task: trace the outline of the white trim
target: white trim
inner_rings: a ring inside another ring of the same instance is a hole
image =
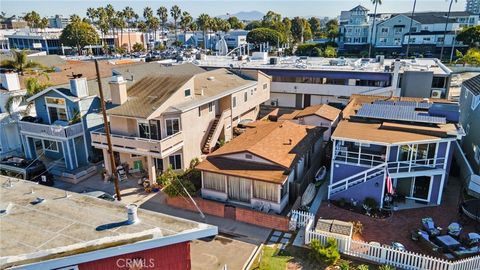
[[[75,156],[76,165],[77,169],[79,167],[78,162],[78,156],[76,151],[75,142],[76,141],[72,140],[73,149]]]
[[[67,141],[65,141],[67,147],[69,159],[70,160],[70,164],[72,165],[73,168],[72,152],[71,154],[70,147],[68,139]],[[65,153],[65,149],[62,149],[64,151]],[[62,147],[63,148],[63,144]]]
[[[67,120],[58,119],[58,120],[63,121],[70,121],[69,112],[67,108],[67,104],[65,99],[63,99],[65,103],[62,105],[50,104],[47,102],[47,98],[54,98],[61,99],[63,98],[51,97],[45,96],[44,99],[45,105],[48,121],[51,124],[53,124],[51,120],[49,108],[50,107],[58,109],[63,109],[65,110],[65,115],[66,113]],[[57,119],[58,117],[58,110],[57,111]]]
[[[51,91],[55,91],[56,92],[67,99],[73,102],[75,102],[79,100],[78,98],[70,97],[66,95],[60,91],[55,88],[51,87],[48,88],[38,93],[27,99],[28,102],[30,102],[35,99]]]
[[[136,252],[140,252],[145,250],[162,247],[211,236],[218,234],[218,228],[215,226],[208,225],[208,227],[203,224],[199,224],[200,228],[196,229],[188,230],[185,232],[169,236],[165,236],[160,238],[142,241],[117,247],[108,248],[61,258],[54,259],[31,264],[11,268],[13,269],[31,270],[44,269],[53,269],[90,262]]]
[[[166,118],[164,119],[165,127],[165,136],[166,134],[165,138],[173,135],[181,131],[182,130],[181,125],[180,117],[169,117],[171,118]],[[176,119],[178,120],[178,124],[179,130],[176,132],[172,134],[168,134],[167,132],[168,132],[167,124],[167,120],[173,120]]]
[[[447,145],[447,148],[445,153],[444,162],[444,172],[442,175],[441,181],[438,193],[437,204],[440,204],[443,193],[444,184],[446,176],[446,170],[449,159],[451,145],[451,141],[449,141]]]
[[[173,168],[173,165],[172,167],[172,168],[175,172],[175,170],[180,170],[184,168],[183,163],[184,159],[183,161],[183,154],[181,153],[174,153],[168,156],[168,161],[169,165],[172,165],[170,162],[170,157],[180,155],[180,160],[181,168]]]
[[[41,139],[42,145],[42,149],[43,151],[47,151],[57,153],[59,153],[58,142],[58,141],[50,139]],[[45,140],[52,141],[50,142],[55,142],[56,144],[56,148],[57,150],[46,149],[45,146],[44,140],[45,142]]]

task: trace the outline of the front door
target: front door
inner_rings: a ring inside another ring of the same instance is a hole
[[[143,168],[142,161],[140,160],[135,160],[133,163],[133,169],[136,170],[141,170],[139,171],[143,170]]]
[[[311,95],[309,94],[305,94],[304,97],[304,107],[308,107],[311,106]]]
[[[428,201],[430,187],[431,181],[431,177],[429,176],[417,176],[419,177],[415,177],[413,182],[412,189],[412,198],[415,199],[419,200]]]
[[[295,94],[295,107],[298,108],[302,108],[303,95],[301,94]]]

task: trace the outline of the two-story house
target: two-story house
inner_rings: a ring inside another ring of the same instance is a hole
[[[461,112],[460,121],[465,130],[466,134],[462,141],[461,146],[465,155],[471,171],[467,176],[468,182],[467,184],[469,192],[473,195],[480,196],[480,74],[467,80],[462,83],[460,98],[460,110]]]
[[[340,39],[339,37],[340,48],[349,51],[355,51],[359,52],[363,50],[368,49],[367,45],[369,41],[369,34],[370,24],[368,20],[368,9],[360,5],[359,5],[343,14],[344,20],[340,28]]]
[[[229,141],[233,136],[233,128],[243,119],[255,120],[259,111],[259,105],[269,99],[270,91],[270,77],[260,72],[243,72],[240,76],[226,69],[207,71],[190,63],[168,67],[161,67],[153,74],[143,77],[128,88],[126,80],[121,76],[114,76],[110,82],[110,94],[112,103],[117,106],[107,111],[109,117],[113,149],[117,164],[127,164],[130,170],[148,173],[149,179],[154,180],[162,172],[170,166],[174,170],[182,170],[189,167],[192,160],[210,152],[218,142]],[[106,137],[103,130],[92,131],[92,144],[95,148],[102,149],[105,160],[108,160]],[[106,170],[112,172],[107,161]]]
[[[333,142],[330,182],[328,190],[328,199],[333,200],[345,199],[349,201],[354,200],[361,202],[368,197],[374,198],[381,208],[384,204],[385,196],[387,192],[387,181],[391,181],[396,198],[395,207],[400,209],[430,205],[439,205],[442,200],[442,195],[447,183],[453,151],[453,144],[464,135],[463,128],[458,124],[459,116],[458,104],[433,99],[405,98],[388,98],[376,96],[368,96],[354,95],[343,112],[344,119],[339,123],[332,136]]]
[[[10,156],[15,156],[20,155],[23,153],[19,130],[18,126],[18,122],[25,111],[26,107],[20,100],[26,93],[25,89],[21,89],[19,78],[17,73],[10,72],[0,73],[1,86],[0,89],[0,159]]]
[[[300,125],[290,121],[271,122],[267,121],[258,121],[250,124],[245,132],[211,154],[196,167],[202,172],[202,197],[247,207],[252,207],[265,212],[273,211],[280,214],[289,202],[293,203],[298,196],[302,194],[306,186],[312,178],[312,171],[316,171],[322,147],[322,133],[324,129],[320,127]]]
[[[38,117],[25,117],[19,122],[21,138],[24,150],[25,156],[30,159],[40,158],[48,163],[47,167],[55,176],[66,181],[77,183],[95,172],[95,168],[89,165],[89,158],[93,153],[93,149],[90,145],[90,131],[97,129],[104,124],[100,114],[100,99],[95,95],[90,95],[86,78],[75,77],[70,80],[70,88],[50,87],[30,97],[26,100],[33,103]]]

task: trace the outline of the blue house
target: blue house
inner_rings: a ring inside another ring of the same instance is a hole
[[[100,114],[100,99],[95,95],[89,95],[86,78],[75,78],[70,80],[70,89],[58,87],[51,87],[29,98],[28,102],[33,102],[37,113],[37,117],[26,117],[19,122],[21,138],[26,157],[31,159],[38,158],[46,162],[49,169],[53,174],[68,181],[77,182],[96,171],[88,163],[93,154],[93,149],[91,145],[90,131],[100,128],[103,124],[102,118]]]
[[[458,104],[450,103],[441,103],[431,99],[399,98],[354,95],[343,112],[344,119],[338,125],[332,136],[333,144],[330,182],[328,192],[328,199],[333,200],[344,199],[348,201],[356,201],[361,204],[367,197],[373,198],[381,208],[385,205],[387,194],[395,194],[393,204],[398,209],[402,209],[441,204],[443,191],[447,183],[453,152],[453,144],[464,135],[462,127],[458,124],[459,110]]]

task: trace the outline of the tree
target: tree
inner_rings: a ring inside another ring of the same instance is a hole
[[[218,17],[215,17],[211,19],[211,23],[210,26],[211,30],[215,32],[216,34],[219,31],[222,23],[222,19]]]
[[[98,41],[99,37],[94,27],[86,22],[81,21],[77,21],[69,24],[64,28],[60,37],[60,42],[68,46],[76,47],[79,54],[81,54],[81,50],[87,45],[94,44]]]
[[[256,28],[248,33],[247,36],[247,42],[255,44],[266,43],[268,42],[271,45],[276,44],[279,42],[285,42],[285,38],[282,34],[275,30],[268,28]]]
[[[70,16],[70,21],[73,23],[82,21],[81,20],[81,18],[76,14],[74,14]]]
[[[126,26],[125,20],[124,19],[124,15],[122,11],[117,11],[113,19],[113,27],[117,29],[117,37],[118,35],[119,28],[120,30],[119,47],[123,47],[124,46],[123,41],[123,31]]]
[[[313,37],[317,38],[320,37],[321,31],[321,23],[319,18],[315,17],[311,17],[308,21],[309,22]]]
[[[144,52],[145,50],[145,48],[143,44],[137,42],[137,43],[134,44],[132,48],[133,51],[136,52]]]
[[[282,21],[282,23],[284,27],[284,33],[286,40],[287,44],[288,42],[289,44],[292,39],[292,35],[291,30],[292,24],[291,20],[287,17],[284,17]]]
[[[291,30],[294,41],[297,42],[303,43],[305,41],[303,40],[308,40],[312,38],[312,33],[308,21],[303,18],[299,17],[295,17],[292,21],[292,23]]]
[[[162,6],[157,9],[157,14],[159,17],[162,32],[162,36],[163,36],[165,29],[165,24],[167,23],[168,17],[168,11],[166,7],[165,7]]]
[[[201,29],[203,33],[204,49],[206,49],[207,40],[206,35],[206,33],[210,27],[211,23],[211,19],[209,15],[204,13],[201,13],[197,19],[197,24],[199,28],[200,29]]]
[[[86,16],[87,16],[92,24],[95,24],[95,20],[98,16],[98,10],[94,8],[90,7],[88,8],[87,9]]]
[[[34,11],[32,11],[28,13],[24,16],[24,20],[28,23],[26,24],[31,28],[38,28],[38,24],[40,23],[41,19],[40,15],[36,12]]]
[[[461,30],[461,32],[457,35],[456,40],[461,41],[466,45],[470,47],[474,47],[478,48],[479,47],[480,39],[480,26],[476,25],[478,26],[467,27]]]
[[[130,33],[131,27],[133,22],[132,21],[136,16],[136,14],[133,9],[133,8],[128,6],[124,8],[123,12],[123,16],[125,20],[125,24],[127,25],[128,29],[128,40],[129,44],[128,51],[129,51],[132,49],[131,44],[131,40]]]
[[[457,0],[450,0],[449,8],[448,11],[445,23],[444,34],[443,33],[443,38],[440,55],[440,60],[442,60],[443,56],[444,49],[446,36],[448,25],[450,19],[450,15],[453,2],[457,3]]]
[[[113,35],[115,34],[114,31],[115,27],[114,24],[116,12],[112,5],[110,4],[108,4],[105,8],[105,12],[107,21],[110,29],[112,29],[112,33]]]
[[[467,64],[474,66],[479,66],[480,64],[480,50],[476,48],[470,48],[464,55],[459,51],[457,50],[456,54],[457,58],[458,58],[456,62],[464,65]]]
[[[177,22],[180,17],[182,13],[181,14],[181,10],[177,5],[173,5],[170,10],[170,14],[174,21],[174,22],[175,40],[178,41],[177,28]]]
[[[182,14],[180,21],[180,27],[183,29],[185,37],[184,36],[185,41],[184,39],[185,43],[187,41],[186,34],[188,30],[191,30],[190,27],[193,21],[193,17],[186,11],[185,10]]]
[[[152,17],[147,21],[147,25],[151,32],[152,30],[154,34],[154,41],[156,41],[156,34],[159,27],[160,26],[160,22],[158,18],[154,17]]]
[[[380,3],[380,5],[382,4],[382,0],[371,0],[372,4],[376,5],[375,6],[374,10],[373,21],[371,30],[369,46],[368,57],[371,57],[372,43],[374,40],[373,36],[376,22],[377,8]]]
[[[7,69],[12,69],[16,72],[20,73],[22,76],[26,70],[39,67],[42,67],[42,65],[36,62],[32,61],[27,61],[27,56],[26,52],[22,50],[20,51],[15,50],[11,50],[12,55],[14,59],[6,59],[1,62],[0,67]]]
[[[253,29],[262,27],[262,23],[259,21],[256,20],[252,21],[246,25],[244,29],[247,30],[253,30]]]
[[[275,28],[278,23],[281,23],[282,16],[278,13],[271,11],[269,11],[263,16],[262,21],[262,27],[269,28]]]
[[[327,46],[325,49],[324,54],[324,56],[329,58],[333,58],[337,56],[337,52],[335,48],[331,46]]]
[[[48,18],[45,17],[41,19],[38,25],[38,29],[39,28],[43,30],[48,27],[49,23],[49,22]]]
[[[330,19],[326,24],[326,33],[329,40],[333,42],[338,37],[339,33],[339,24],[337,19]]]
[[[231,27],[230,23],[226,20],[222,20],[220,25],[219,29],[226,34],[231,28]]]
[[[312,259],[319,263],[324,263],[330,266],[336,264],[340,259],[340,253],[339,253],[336,240],[332,238],[327,238],[327,242],[324,246],[319,240],[315,239],[311,241],[310,246],[311,249],[309,254]]]
[[[233,16],[232,16],[227,19],[227,20],[230,25],[232,29],[244,29],[245,27],[244,23],[240,21],[237,17]]]
[[[143,16],[145,19],[147,21],[153,17],[153,10],[149,7],[148,6],[144,8],[143,12]]]

